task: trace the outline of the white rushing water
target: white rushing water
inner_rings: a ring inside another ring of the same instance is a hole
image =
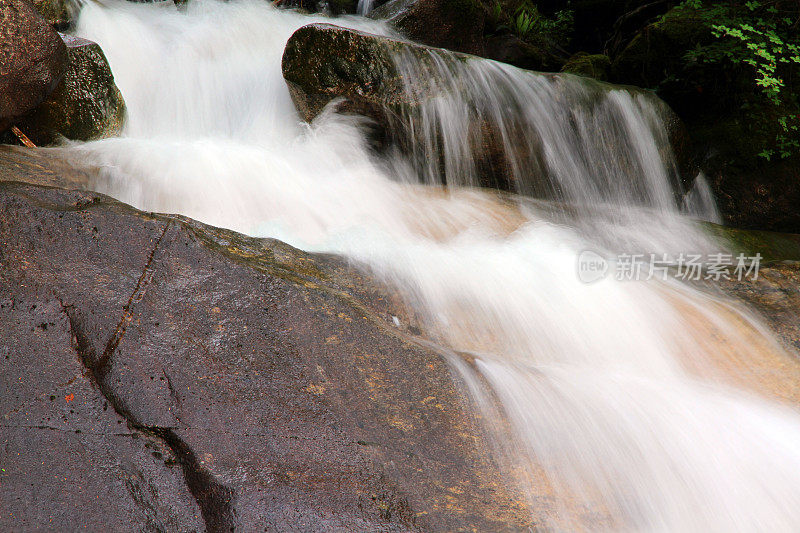
[[[511,433],[496,428],[497,452],[508,459],[510,483],[521,482],[531,498],[531,512],[552,528],[693,531],[800,531],[800,414],[754,384],[752,366],[769,351],[787,369],[793,364],[756,324],[731,306],[673,281],[617,281],[612,276],[588,285],[576,276],[577,255],[586,248],[607,256],[630,250],[648,253],[713,252],[720,248],[677,210],[677,179],[656,103],[624,91],[603,91],[569,78],[558,81],[487,62],[473,61],[426,74],[405,58],[396,58],[410,80],[422,74],[463,89],[429,103],[411,120],[415,142],[410,153],[380,156],[370,151],[360,118],[327,112],[309,126],[298,119],[280,71],[284,42],[301,25],[326,19],[279,10],[262,1],[217,2],[194,0],[181,13],[171,5],[141,5],[106,0],[84,6],[76,32],[102,44],[129,109],[123,136],[72,147],[81,157],[105,168],[98,189],[146,210],[177,213],[253,235],[276,237],[306,250],[340,253],[403,287],[426,320],[429,334],[466,357],[455,361],[488,416],[496,398],[511,424]],[[516,186],[521,193],[540,193],[557,202],[538,202],[469,187],[481,179],[472,153],[477,121],[489,120],[500,134]],[[685,210],[695,217],[714,217],[713,200],[701,185]],[[391,32],[376,22],[354,17],[334,20],[338,24],[385,35]],[[425,165],[437,150],[445,154],[443,167]],[[530,475],[511,475],[524,463]]]

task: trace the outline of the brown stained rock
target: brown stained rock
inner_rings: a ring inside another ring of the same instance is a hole
[[[68,152],[61,148],[44,148],[30,149],[8,145],[0,145],[0,181],[13,181],[51,187],[59,187],[73,189],[88,189],[94,173],[89,169],[79,169],[72,165],[66,157]]]
[[[36,107],[54,90],[66,70],[67,56],[66,47],[57,33],[26,0],[3,0],[0,4],[0,132],[10,126],[12,121]]]
[[[35,144],[41,146],[55,144],[62,138],[73,140],[86,140],[115,135],[121,131],[125,113],[125,104],[103,52],[98,44],[84,39],[62,34],[68,53],[68,64],[66,72],[60,84],[35,110],[19,121],[19,127]]]
[[[708,224],[707,229],[714,238],[723,243],[725,249],[731,250],[734,266],[740,253],[749,258],[760,256],[758,275],[755,280],[752,272],[740,278],[731,271],[729,278],[715,281],[703,281],[699,285],[710,292],[721,291],[744,302],[750,310],[755,310],[774,331],[778,333],[784,344],[800,354],[800,234],[782,233],[753,230],[745,230],[712,224]]]
[[[0,152],[0,338],[4,339],[0,361],[2,423],[13,427],[0,433],[1,530],[49,528],[64,530],[103,522],[110,529],[199,530],[310,530],[391,531],[522,530],[532,525],[526,507],[509,494],[447,363],[437,351],[391,323],[391,315],[407,318],[389,297],[379,300],[372,288],[376,285],[335,258],[307,254],[275,241],[249,238],[177,217],[144,214],[99,194],[31,185],[40,167],[44,183],[52,184],[53,155],[22,156],[19,149]],[[67,183],[81,182],[83,174],[67,179]]]

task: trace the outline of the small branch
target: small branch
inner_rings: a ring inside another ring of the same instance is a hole
[[[11,129],[12,133],[21,141],[24,146],[31,148],[35,148],[36,146],[24,133],[15,126],[12,126]]]

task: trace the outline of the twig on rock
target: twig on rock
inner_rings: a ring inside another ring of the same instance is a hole
[[[37,146],[20,130],[15,126],[12,126],[11,129],[12,132],[26,147],[33,148]]]

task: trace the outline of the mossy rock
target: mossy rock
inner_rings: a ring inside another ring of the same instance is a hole
[[[94,42],[66,35],[61,35],[67,47],[69,60],[66,74],[59,85],[48,98],[29,115],[19,122],[20,129],[37,145],[49,145],[57,143],[63,138],[84,141],[118,134],[122,128],[125,112],[125,104],[122,96],[114,81],[111,70],[100,46]]]
[[[578,52],[571,57],[562,68],[562,72],[567,72],[600,80],[605,81],[609,80],[609,72],[611,65],[610,59],[607,55],[601,54],[591,54],[584,52]]]
[[[393,54],[400,53],[410,54],[420,61],[431,61],[428,48],[327,24],[311,24],[296,31],[287,42],[282,61],[283,74],[295,104],[304,120],[312,121],[328,103],[337,98],[345,98],[341,109],[366,115],[379,121],[386,120],[386,111],[400,113],[405,106],[414,105],[404,91],[404,82],[394,63]]]
[[[800,234],[782,233],[769,231],[740,229],[709,223],[705,224],[710,234],[726,243],[735,254],[742,253],[749,257],[760,254],[764,262],[787,261],[800,261]]]

